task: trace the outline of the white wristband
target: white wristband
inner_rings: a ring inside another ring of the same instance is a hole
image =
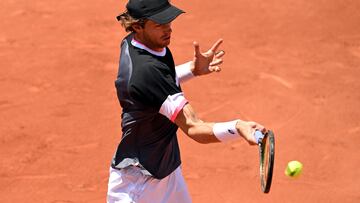
[[[215,123],[213,127],[213,132],[214,134],[217,138],[219,140],[222,142],[224,142],[240,138],[239,134],[236,128],[236,124],[238,121],[239,120],[234,120],[234,121],[218,123]]]
[[[189,61],[191,62],[187,62],[187,63],[176,66],[176,74],[179,79],[180,83],[182,83],[188,80],[189,80],[194,77],[194,76],[191,70],[191,63],[193,62]]]

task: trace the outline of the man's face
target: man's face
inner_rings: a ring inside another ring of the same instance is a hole
[[[153,21],[149,20],[147,20],[143,28],[137,31],[136,33],[138,36],[139,40],[148,47],[156,51],[157,50],[162,50],[162,49],[170,44],[171,33],[172,31],[171,27],[171,23],[165,24],[158,24]]]

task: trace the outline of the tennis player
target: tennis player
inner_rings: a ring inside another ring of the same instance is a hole
[[[126,31],[131,32],[122,40],[118,75],[115,83],[118,99],[122,108],[122,138],[118,146],[111,163],[107,197],[107,203],[190,203],[191,199],[180,168],[181,163],[180,154],[176,132],[179,128],[191,138],[200,143],[211,143],[228,141],[243,138],[251,145],[256,144],[253,134],[257,130],[266,131],[263,126],[255,122],[251,122],[235,119],[231,121],[215,123],[200,120],[183,93],[180,84],[194,77],[220,71],[224,51],[218,51],[223,40],[219,40],[206,52],[201,54],[198,42],[194,42],[195,53],[193,60],[175,67],[172,55],[168,47],[170,43],[172,30],[171,23],[174,19],[184,12],[171,4],[166,0],[129,0],[126,6],[126,11],[117,17]]]

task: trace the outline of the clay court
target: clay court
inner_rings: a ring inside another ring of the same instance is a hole
[[[174,21],[171,48],[177,65],[190,60],[193,55],[192,41],[197,39],[203,51],[208,48],[219,38],[225,39],[222,47],[226,52],[222,72],[194,79],[183,85],[185,95],[203,120],[214,121],[224,121],[236,118],[258,121],[276,133],[276,154],[273,184],[269,195],[262,194],[260,190],[257,147],[250,146],[242,140],[229,143],[205,145],[198,144],[179,131],[178,135],[182,152],[183,170],[194,203],[285,202],[360,202],[360,109],[360,0],[342,0],[294,1],[286,0],[188,1],[172,0],[173,4],[188,12]],[[118,103],[114,86],[119,58],[119,43],[126,34],[115,19],[116,15],[124,10],[125,1],[114,0],[100,1],[49,0],[45,1],[1,0],[0,7],[0,203],[24,202],[29,203],[94,203],[105,202],[109,164],[121,135],[120,120],[121,110]],[[283,175],[286,165],[289,160],[300,160],[304,165],[303,173],[296,181]]]

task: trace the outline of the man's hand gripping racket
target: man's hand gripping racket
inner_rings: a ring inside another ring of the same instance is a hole
[[[264,135],[261,131],[256,130],[254,134],[254,136],[257,142],[259,147],[260,161],[260,171],[261,189],[264,193],[268,193],[270,190],[272,179],[274,162],[275,152],[275,140],[273,132],[271,130],[267,131]]]

